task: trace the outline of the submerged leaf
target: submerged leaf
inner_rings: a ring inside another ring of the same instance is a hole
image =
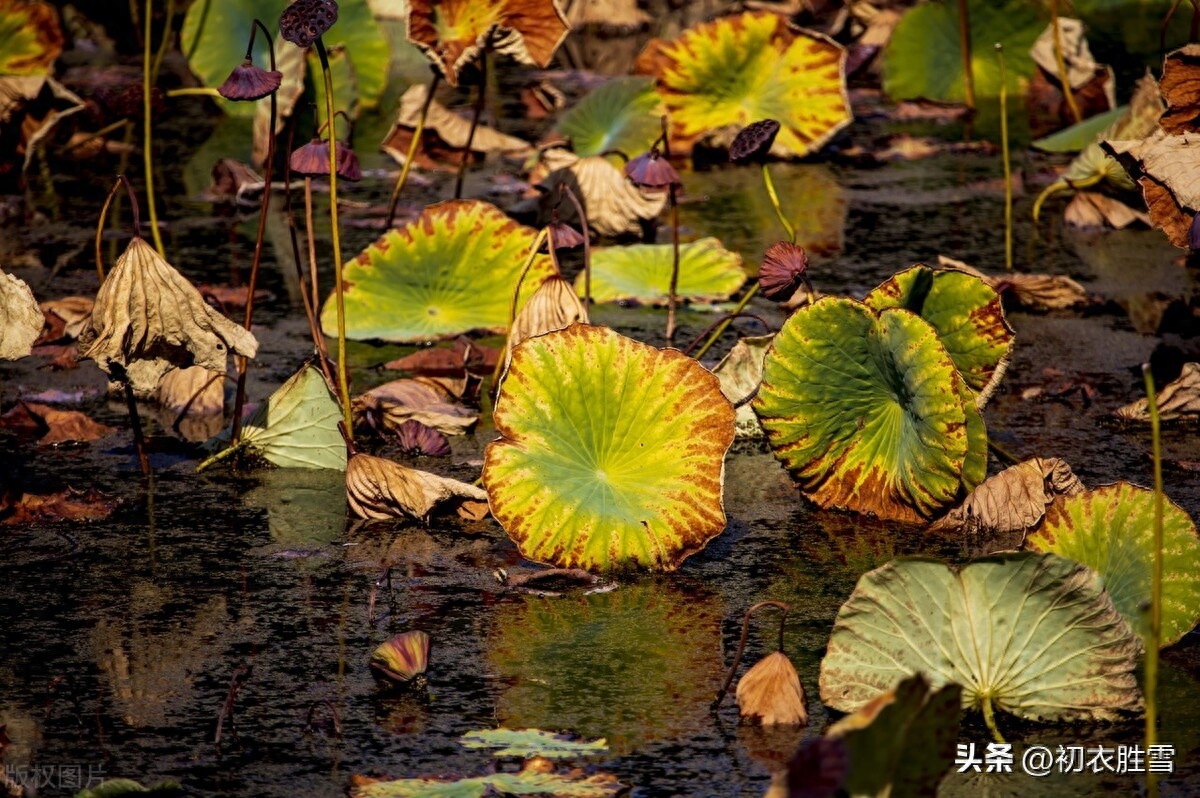
[[[755,718],[764,726],[780,724],[804,726],[808,721],[805,695],[796,670],[790,659],[781,651],[775,651],[765,657],[749,669],[738,682],[736,689],[736,698],[742,718]]]
[[[1155,492],[1122,482],[1078,493],[1050,507],[1042,524],[1028,536],[1027,545],[1034,550],[1051,552],[1086,565],[1099,573],[1114,605],[1138,632],[1148,639],[1150,619],[1146,608],[1150,605],[1154,562]],[[1176,642],[1200,622],[1200,542],[1195,525],[1183,510],[1169,500],[1164,502],[1161,644],[1164,648]]]
[[[30,355],[34,343],[41,333],[45,319],[31,290],[25,282],[0,270],[0,359],[13,360]]]
[[[598,571],[632,566],[672,571],[726,527],[722,503],[723,457],[733,438],[733,409],[720,393],[718,380],[692,359],[673,349],[660,350],[620,335],[607,328],[578,324],[528,340],[517,347],[496,403],[495,425],[502,437],[487,447],[483,476],[495,517],[529,560]]]
[[[901,558],[864,575],[839,612],[821,668],[821,700],[835,709],[852,713],[895,687],[898,680],[921,672],[934,689],[953,683],[963,686],[962,705],[986,711],[986,705],[1031,721],[1120,720],[1142,712],[1143,704],[1136,677],[1140,642],[1103,589],[1100,579],[1086,567],[1054,555],[1023,553],[980,558],[957,570],[926,558]]]
[[[246,446],[274,465],[287,468],[321,468],[342,470],[346,468],[345,443],[338,428],[341,411],[327,380],[316,365],[308,363],[271,395],[267,402],[259,406],[245,422],[242,431],[242,440]]]
[[[661,104],[652,79],[644,76],[625,76],[616,78],[592,90],[562,116],[554,129],[569,141],[573,152],[581,158],[600,155],[610,151],[619,151],[631,155],[649,150],[660,134]]]
[[[425,523],[435,511],[457,511],[460,516],[471,519],[479,518],[486,508],[487,494],[480,488],[449,478],[407,467],[385,459],[360,453],[351,457],[346,467],[346,486],[350,507],[354,515],[361,518],[384,519],[410,517]]]
[[[665,304],[668,298],[674,260],[674,247],[670,244],[636,244],[592,249],[592,299],[597,302],[633,300],[651,304]],[[710,237],[679,245],[679,268],[676,295],[680,301],[713,302],[729,298],[747,280],[739,254],[726,249],[716,238]],[[576,290],[582,294],[584,277],[581,273],[576,280]]]
[[[550,759],[573,759],[603,755],[609,751],[605,739],[588,742],[575,741],[564,735],[537,729],[514,729],[500,728],[478,731],[471,731],[461,737],[460,741],[465,747],[473,749],[499,749],[492,752],[495,757],[540,757]]]

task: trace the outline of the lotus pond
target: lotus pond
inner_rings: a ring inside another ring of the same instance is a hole
[[[750,9],[719,3],[468,3],[340,1],[197,0],[123,9],[0,0],[0,161],[0,631],[0,760],[9,795],[463,796],[502,795],[1190,795],[1200,791],[1200,590],[1197,277],[1193,160],[1182,144],[1200,114],[1190,90],[1200,55],[1188,45],[1161,59],[1157,32],[1172,3],[1075,2],[1096,60],[1064,17],[1058,69],[1051,3],[836,3]],[[1036,745],[1082,757],[1035,779],[1021,758]],[[1158,507],[1146,371],[1157,389],[1164,503]],[[971,81],[963,74],[958,15],[966,7],[977,52]],[[988,772],[983,756],[999,739],[1013,746],[1014,772]],[[1189,18],[1166,26],[1169,47],[1186,42]]]

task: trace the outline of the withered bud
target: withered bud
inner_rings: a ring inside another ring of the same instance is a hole
[[[328,141],[316,138],[292,152],[288,161],[292,172],[305,177],[320,177],[329,175],[329,156]],[[350,147],[342,142],[336,142],[337,173],[340,178],[351,181],[361,180],[362,173],[357,156]]]
[[[430,637],[424,631],[408,631],[394,637],[380,645],[373,653],[369,661],[370,669],[377,679],[399,685],[407,685],[418,679],[427,671],[430,645]]]
[[[789,658],[780,650],[766,656],[747,671],[736,687],[736,697],[741,716],[748,718],[758,718],[763,725],[787,724],[805,725],[808,719],[804,692],[797,673]]]
[[[657,148],[653,149],[628,161],[625,166],[625,174],[634,183],[642,187],[659,190],[664,190],[672,186],[682,186],[682,182],[678,173],[667,159],[663,158]]]
[[[348,144],[338,141],[336,145],[337,171],[339,177],[349,181],[356,182],[362,179],[362,173],[359,161],[355,152]]]
[[[282,80],[282,73],[278,71],[268,71],[254,65],[250,59],[246,59],[243,63],[234,69],[226,80],[217,90],[220,95],[229,100],[238,101],[254,101],[268,96],[279,88]]]
[[[739,164],[750,162],[764,162],[767,158],[774,141],[781,128],[780,123],[773,119],[766,119],[751,124],[742,129],[735,137],[730,147],[729,154],[729,159],[732,163]]]
[[[317,39],[331,28],[338,18],[338,6],[335,0],[296,0],[285,9],[279,20],[280,31],[283,38],[303,48],[311,46]]]
[[[774,301],[784,302],[791,298],[799,287],[807,283],[806,271],[808,264],[807,255],[801,247],[788,242],[776,242],[767,248],[759,273],[759,283],[764,296]]]
[[[403,452],[411,456],[444,456],[451,454],[451,448],[445,435],[439,431],[414,419],[408,419],[398,426],[397,432],[400,447]]]

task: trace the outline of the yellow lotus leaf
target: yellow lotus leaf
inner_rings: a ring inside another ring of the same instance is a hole
[[[799,157],[817,150],[852,119],[844,78],[845,49],[825,36],[791,27],[782,17],[766,12],[746,13],[694,26],[673,41],[651,40],[636,61],[635,71],[658,78],[658,89],[671,121],[672,151],[688,151],[701,139],[716,139],[717,145],[727,145],[738,130],[750,123],[769,118],[778,120],[782,126],[770,152],[778,158]]]

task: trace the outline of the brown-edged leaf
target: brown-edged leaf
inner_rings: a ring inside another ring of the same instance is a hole
[[[1167,107],[1159,119],[1159,124],[1166,133],[1174,134],[1197,131],[1200,121],[1200,44],[1189,44],[1168,54],[1164,59],[1162,76],[1159,82],[1159,90]]]
[[[1106,140],[1101,146],[1120,163],[1126,171],[1141,187],[1153,225],[1162,229],[1174,246],[1189,249],[1189,233],[1197,210],[1200,206],[1200,164],[1195,157],[1200,140],[1186,134],[1169,134],[1159,128],[1146,138],[1139,140]]]
[[[487,508],[487,494],[483,489],[459,481],[416,469],[409,468],[385,459],[364,454],[354,454],[347,463],[346,476],[347,497],[352,511],[356,517],[379,519],[411,517],[424,522],[436,512],[458,512],[462,516],[472,519],[479,518],[480,508]]]

